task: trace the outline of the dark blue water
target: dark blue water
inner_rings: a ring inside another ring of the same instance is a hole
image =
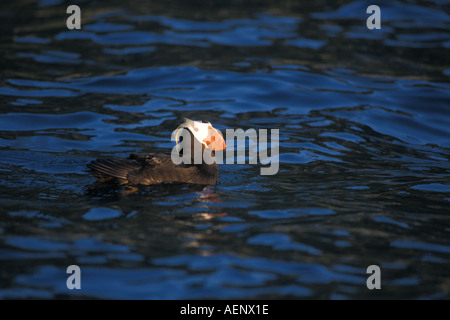
[[[82,30],[67,30],[65,1],[36,0],[1,4],[0,149],[0,298],[226,299],[230,298],[309,299],[446,299],[450,298],[450,35],[449,4],[445,1],[381,1],[381,30],[366,28],[368,1],[263,1],[259,2],[113,1],[80,2]],[[217,129],[280,129],[280,166],[277,175],[261,176],[259,164],[220,164],[220,180],[216,186],[169,186],[143,187],[134,193],[96,188],[85,166],[93,159],[139,152],[171,151],[170,135],[184,117],[209,120]],[[81,270],[81,290],[69,290],[66,285],[68,265],[78,265]],[[381,269],[381,289],[368,290],[366,268],[375,264]]]

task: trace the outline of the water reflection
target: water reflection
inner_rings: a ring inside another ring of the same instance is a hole
[[[160,299],[213,298],[445,298],[449,297],[450,226],[448,222],[450,164],[448,96],[448,14],[442,1],[393,1],[381,4],[382,29],[372,32],[365,27],[365,1],[316,2],[265,1],[252,4],[216,2],[205,4],[176,1],[169,7],[165,1],[82,3],[82,31],[67,30],[61,15],[67,7],[61,0],[12,3],[2,14],[7,26],[0,41],[3,66],[0,81],[0,257],[2,261],[0,297],[37,298],[72,297]],[[169,135],[184,117],[208,120],[220,129],[280,129],[280,170],[275,176],[260,176],[260,165],[220,165],[220,182],[212,187],[181,185],[143,187],[133,190],[111,185],[95,185],[85,166],[95,158],[124,157],[137,152],[167,152],[174,146]],[[374,294],[365,287],[367,265],[378,264],[383,272],[383,291]],[[83,269],[82,293],[67,291],[65,268],[77,263]],[[21,19],[12,19],[19,9]]]

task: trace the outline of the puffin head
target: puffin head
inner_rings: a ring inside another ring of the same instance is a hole
[[[194,139],[201,143],[204,147],[209,149],[213,151],[224,150],[226,147],[225,142],[222,135],[219,130],[215,129],[210,122],[204,121],[196,121],[185,118],[185,122],[183,123],[174,131],[176,144],[178,144],[179,138],[182,133],[182,129],[188,129],[192,135]]]

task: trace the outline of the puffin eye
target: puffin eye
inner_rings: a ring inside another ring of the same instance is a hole
[[[208,121],[202,120],[202,123],[210,123]]]

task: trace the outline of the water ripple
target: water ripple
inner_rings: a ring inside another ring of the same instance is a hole
[[[306,5],[287,1],[248,3],[234,2],[232,8],[223,2],[191,7],[179,0],[169,7],[165,1],[152,1],[151,5],[134,2],[100,1],[87,5],[82,2],[82,30],[68,30],[61,18],[62,0],[27,1],[34,9],[25,11],[23,19],[11,19],[17,11],[6,4],[4,18],[13,31],[1,39],[2,74],[0,78],[0,222],[1,298],[30,298],[195,299],[310,298],[349,299],[374,298],[374,292],[366,289],[367,266],[375,264],[382,269],[382,289],[375,293],[377,298],[397,299],[448,298],[449,264],[450,119],[449,112],[448,15],[443,1],[393,1],[381,3],[382,29],[367,30],[366,1],[351,1],[344,4],[323,0]],[[173,146],[170,135],[184,117],[207,120],[219,129],[279,129],[279,172],[272,176],[260,176],[261,164],[220,164],[219,184],[212,186],[178,185],[143,187],[132,193],[126,187],[97,186],[85,166],[95,158],[124,157],[136,152],[168,152]],[[82,291],[76,294],[65,287],[67,264],[78,264],[82,270]]]

